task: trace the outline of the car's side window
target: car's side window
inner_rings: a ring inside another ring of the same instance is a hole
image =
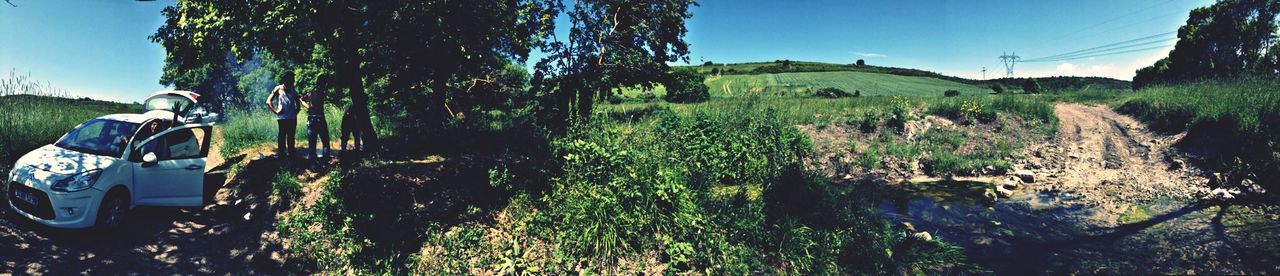
[[[166,134],[163,140],[167,140],[167,149],[170,159],[188,159],[201,157],[201,151],[200,142],[192,129],[182,129]]]
[[[142,145],[138,150],[132,159],[135,161],[142,161],[142,156],[148,153],[154,153],[158,161],[167,160],[171,159],[168,149],[169,147],[165,146],[166,139],[161,138],[152,140]]]

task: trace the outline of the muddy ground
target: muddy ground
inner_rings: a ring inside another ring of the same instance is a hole
[[[1060,104],[1054,108],[1060,125],[1053,137],[1025,136],[1026,146],[1009,160],[1015,167],[1007,172],[980,172],[953,180],[921,175],[909,161],[884,158],[886,170],[880,172],[863,170],[849,163],[849,144],[874,136],[850,126],[800,127],[816,143],[815,166],[836,181],[865,187],[883,198],[878,207],[886,217],[902,224],[904,231],[923,231],[964,248],[971,260],[999,274],[1079,273],[1248,274],[1280,272],[1280,222],[1280,212],[1277,208],[1226,199],[1212,191],[1207,183],[1212,174],[1187,165],[1189,157],[1173,146],[1186,134],[1164,135],[1152,132],[1141,123],[1104,106]],[[940,118],[930,116],[907,125],[950,129],[956,126]],[[992,189],[1011,182],[1015,185],[993,203],[986,197]],[[980,132],[998,131],[1015,135],[1026,132],[1002,127],[976,126]],[[870,173],[871,177],[849,177]]]

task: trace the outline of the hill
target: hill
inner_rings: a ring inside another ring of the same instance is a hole
[[[930,77],[910,76],[854,71],[834,71],[830,72],[796,72],[738,75],[709,76],[706,83],[714,96],[741,96],[756,95],[781,96],[810,94],[819,89],[833,87],[852,93],[858,90],[862,96],[886,95],[933,96],[942,96],[944,91],[953,89],[965,94],[977,94],[990,92],[988,88]]]
[[[977,80],[945,75],[939,73],[917,69],[864,65],[782,60],[769,62],[757,62],[726,64],[713,63],[686,67],[711,76],[723,76],[733,80],[732,76],[744,76],[793,73],[848,72],[889,75],[904,77],[918,77],[938,80],[946,82],[920,81],[912,81],[917,84],[928,83],[933,85],[925,86],[892,82],[875,83],[880,86],[889,88],[871,88],[872,91],[883,90],[886,94],[931,95],[923,91],[902,93],[902,89],[925,88],[935,90],[940,87],[952,87],[965,93],[973,86],[981,87],[984,91],[993,83],[997,82],[1016,90],[1027,78],[1005,78],[989,80]],[[1131,89],[1130,81],[1099,77],[1054,76],[1056,77],[1037,78],[1043,88],[1050,91],[1070,91],[1086,89],[1123,90]],[[869,81],[902,81],[910,78],[867,78],[865,74],[819,74],[805,76],[800,78],[812,78],[812,84],[788,82],[791,86],[818,86],[834,84],[844,84],[848,87],[853,87],[852,83]],[[714,91],[723,91],[718,83],[713,83],[709,78],[708,85]],[[766,91],[784,90],[796,87],[783,87],[783,89],[765,88]],[[965,86],[955,86],[961,83]]]

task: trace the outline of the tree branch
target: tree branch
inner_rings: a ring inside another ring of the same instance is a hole
[[[9,5],[13,7],[17,7],[16,5],[11,2],[11,0],[5,0],[5,2],[9,4]]]

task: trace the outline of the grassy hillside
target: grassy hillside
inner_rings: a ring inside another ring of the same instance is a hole
[[[847,72],[807,72],[768,74],[712,76],[705,82],[714,96],[789,96],[809,94],[821,88],[833,87],[849,92],[860,91],[862,96],[887,95],[918,96],[941,96],[944,91],[951,89],[959,90],[963,94],[989,93],[990,89],[982,87],[928,77],[905,76],[877,73]]]
[[[1280,141],[1277,133],[1280,128],[1280,97],[1275,93],[1280,81],[1274,77],[1258,77],[1235,80],[1209,81],[1189,84],[1146,88],[1131,95],[1119,105],[1119,110],[1146,122],[1155,128],[1173,132],[1187,131],[1187,137],[1182,140],[1181,148],[1205,157],[1205,165],[1216,170],[1228,172],[1229,181],[1237,183],[1246,180],[1261,184],[1270,189],[1280,188],[1273,179],[1280,175]]]

